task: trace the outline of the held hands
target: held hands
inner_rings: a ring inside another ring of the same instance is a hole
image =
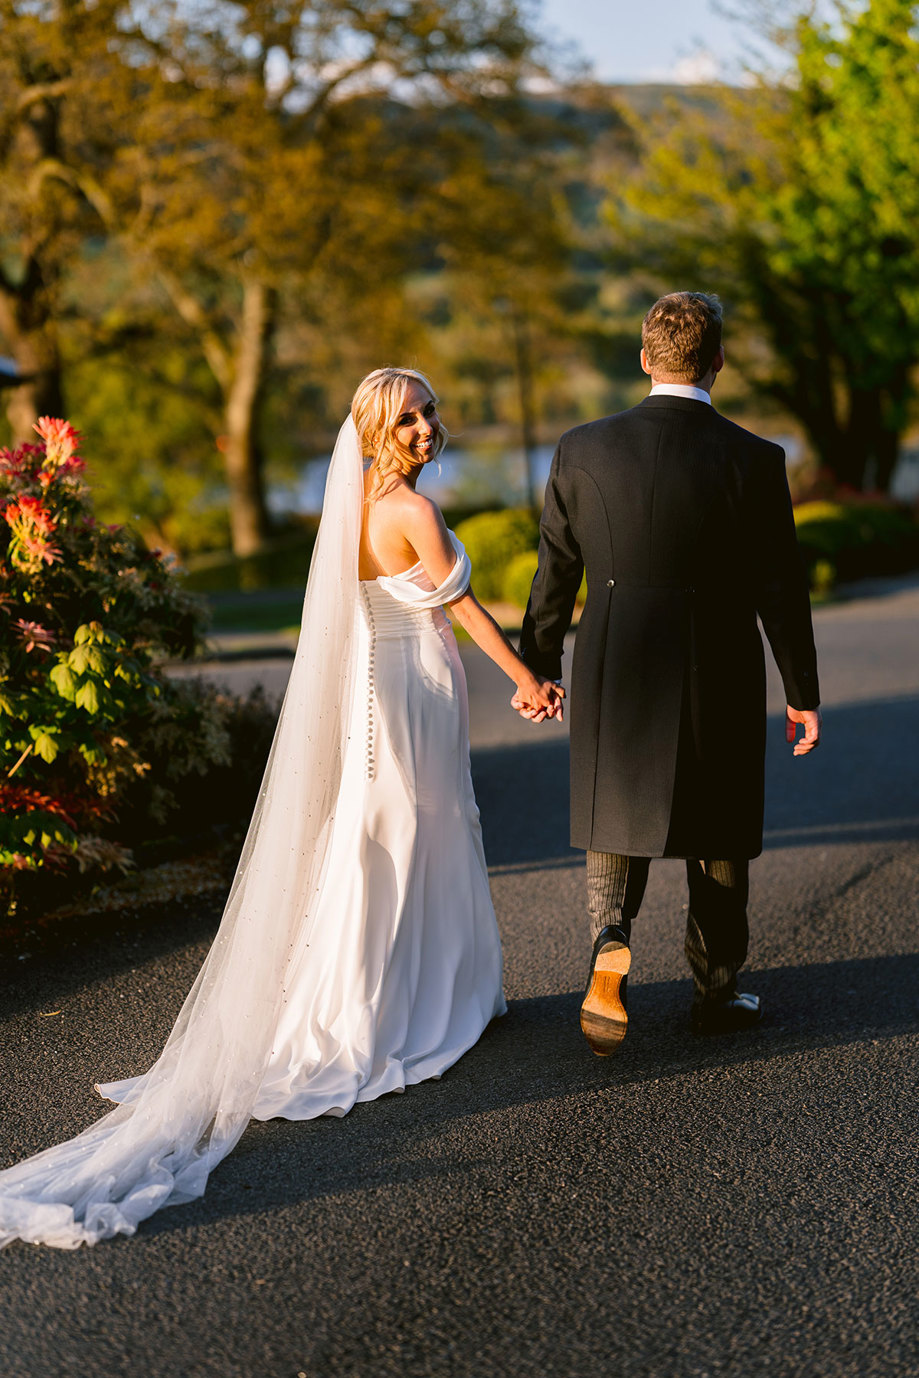
[[[819,745],[822,720],[822,716],[819,708],[814,710],[798,710],[787,704],[786,711],[786,742],[794,745],[793,756],[804,756]],[[804,736],[796,742],[797,729],[799,725],[804,726]]]
[[[535,723],[541,723],[547,718],[556,718],[562,722],[564,715],[563,703],[565,696],[565,688],[560,684],[533,674],[529,674],[518,682],[516,690],[511,700],[511,705],[523,717]]]

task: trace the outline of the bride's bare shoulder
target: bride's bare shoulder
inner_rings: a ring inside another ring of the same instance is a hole
[[[375,505],[385,521],[397,524],[408,530],[418,529],[446,528],[439,506],[433,500],[417,492],[408,484],[397,484],[378,498]]]

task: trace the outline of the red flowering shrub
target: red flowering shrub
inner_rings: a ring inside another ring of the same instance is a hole
[[[163,674],[162,659],[189,656],[199,644],[203,629],[203,604],[182,589],[172,565],[128,527],[97,524],[77,453],[80,437],[66,421],[43,418],[36,428],[43,443],[0,452],[0,876],[9,897],[16,877],[28,872],[125,868],[131,861],[123,830],[136,834],[138,812],[148,824],[168,814],[176,784],[190,773],[202,773],[227,759],[229,743],[213,696]]]

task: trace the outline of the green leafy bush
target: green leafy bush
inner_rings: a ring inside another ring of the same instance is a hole
[[[182,850],[187,840],[232,837],[247,825],[255,805],[280,708],[258,685],[244,698],[216,690],[209,682],[196,677],[178,682],[179,697],[163,715],[157,742],[165,752],[165,766],[135,781],[128,794],[123,823],[124,836],[140,862],[157,862]],[[190,764],[186,743],[187,734],[203,721],[211,737],[210,748]],[[149,829],[150,816],[158,818],[157,828]],[[161,712],[162,700],[154,711]]]
[[[503,589],[503,600],[524,610],[527,606],[531,587],[538,565],[537,552],[525,552],[514,557],[505,570]],[[576,605],[583,605],[587,596],[586,574],[582,579],[576,599]]]
[[[215,707],[215,694],[197,694],[185,683],[166,678],[162,659],[188,657],[199,646],[204,628],[203,604],[183,590],[172,565],[128,527],[97,524],[76,449],[80,439],[69,423],[44,417],[36,428],[43,442],[0,451],[0,879],[9,899],[15,878],[36,873],[123,869],[131,865],[127,815],[143,816],[143,830],[164,819],[176,804],[175,787],[190,774],[202,774],[229,758],[229,734]]]
[[[484,600],[496,600],[502,598],[505,572],[512,559],[519,554],[536,551],[539,538],[538,520],[529,509],[506,509],[482,513],[462,521],[456,528],[456,535],[465,547],[472,563],[472,584],[477,595]]]
[[[812,588],[817,592],[828,592],[836,581],[899,573],[919,566],[919,526],[908,511],[887,503],[811,501],[800,504],[795,508],[795,520],[799,542],[809,573]]]
[[[526,608],[529,598],[531,586],[537,569],[538,559],[536,551],[524,551],[513,557],[506,567],[504,572],[501,597],[504,601],[522,609]]]

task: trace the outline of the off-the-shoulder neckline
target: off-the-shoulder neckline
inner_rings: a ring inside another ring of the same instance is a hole
[[[397,573],[389,575],[383,574],[372,579],[362,580],[358,581],[362,583],[379,582],[380,579],[385,579],[404,578],[418,569],[422,567],[422,562],[419,560],[410,568]]]

